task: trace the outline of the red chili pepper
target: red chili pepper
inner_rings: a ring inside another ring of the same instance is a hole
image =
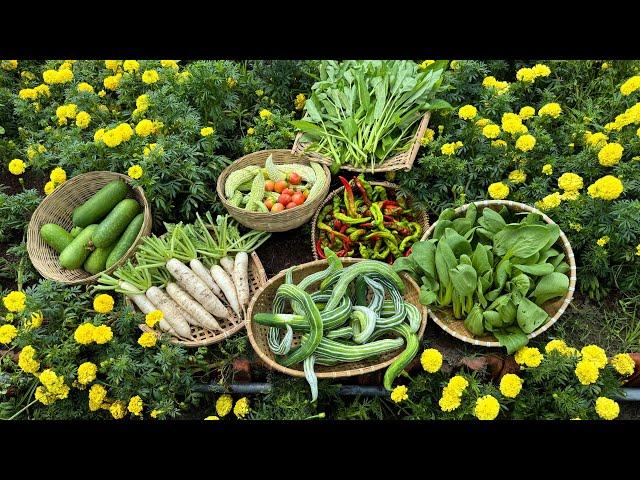
[[[352,188],[349,182],[343,177],[339,175],[339,179],[345,187],[346,197],[346,207],[348,216],[352,217],[356,217],[357,215],[355,206],[355,202]]]
[[[361,194],[363,201],[367,206],[371,205],[371,201],[369,199],[365,189],[360,180],[357,176],[355,178],[354,176],[354,181]]]
[[[338,257],[344,257],[348,251],[343,249],[343,250],[338,251],[336,254]]]
[[[329,232],[330,239],[330,243],[332,246],[335,242],[335,233],[332,231]]]
[[[390,253],[386,260],[387,262],[388,263],[392,265],[395,259],[393,255],[391,254]]]
[[[371,228],[373,226],[372,223],[368,222],[366,223],[359,224],[360,227],[367,228]]]
[[[350,226],[347,224],[345,224],[341,226],[339,230],[340,233],[344,234],[347,229]]]
[[[412,247],[408,249],[404,252],[404,256],[406,257],[410,255],[412,251]]]
[[[382,209],[390,207],[397,207],[399,206],[397,202],[393,200],[384,200],[383,202],[382,200],[381,209]]]
[[[396,219],[394,218],[390,215],[383,215],[383,219],[387,222],[396,222]]]
[[[326,255],[325,255],[321,245],[321,241],[319,238],[316,242],[316,251],[319,257],[323,259],[326,259]]]
[[[333,225],[336,230],[339,230],[342,226],[342,222],[340,220],[336,219],[333,220]]]

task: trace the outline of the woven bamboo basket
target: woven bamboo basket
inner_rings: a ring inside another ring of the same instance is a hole
[[[278,287],[283,283],[287,270],[283,270],[270,280],[253,296],[248,309],[247,316],[250,320],[247,323],[248,336],[253,348],[263,362],[270,368],[294,377],[304,377],[302,363],[291,367],[285,367],[277,363],[275,355],[268,347],[268,335],[269,327],[258,324],[252,320],[254,313],[271,312],[273,300]],[[316,365],[314,369],[318,378],[342,378],[370,373],[384,368],[390,365],[404,349],[404,345],[395,351],[384,354],[376,358],[330,366]],[[419,302],[419,287],[409,276],[403,273],[401,276],[405,283],[405,289],[404,298],[419,308],[422,314],[422,324],[417,334],[421,340],[424,333],[427,321],[426,309]],[[327,260],[318,260],[296,266],[293,272],[293,280],[296,284],[309,275],[325,269],[327,265]],[[362,260],[351,258],[341,258],[343,265],[347,266]],[[294,334],[294,345],[299,344],[300,334]],[[317,283],[311,285],[310,291],[317,286]]]
[[[217,195],[231,216],[244,226],[255,230],[271,232],[282,232],[296,228],[309,221],[318,205],[322,202],[329,189],[330,181],[330,172],[326,165],[322,165],[326,176],[324,186],[320,193],[313,199],[305,202],[296,208],[275,213],[259,212],[250,212],[242,208],[232,205],[224,195],[224,186],[228,177],[232,172],[251,165],[257,165],[263,167],[268,156],[273,154],[273,160],[275,164],[296,163],[309,165],[312,159],[304,155],[295,155],[288,150],[272,149],[251,153],[237,160],[223,170],[217,181]]]
[[[228,338],[243,328],[245,324],[245,320],[233,314],[228,318],[224,319],[216,318],[223,330],[221,331],[213,331],[200,327],[191,326],[191,333],[194,338],[192,341],[171,336],[169,342],[187,347],[197,347],[204,346],[216,343]],[[257,254],[253,251],[249,256],[250,260],[248,270],[249,276],[250,296],[252,297],[267,283],[267,275]],[[138,326],[144,332],[153,332],[160,338],[161,332],[156,329],[152,329],[143,323]],[[137,308],[129,298],[125,296],[125,304],[137,311]],[[223,305],[228,306],[227,300],[223,300]]]
[[[573,297],[576,284],[576,265],[573,250],[564,232],[560,231],[560,237],[556,245],[560,243],[570,268],[569,276],[570,280],[568,291],[564,298],[551,300],[541,305],[551,318],[542,326],[528,335],[529,340],[548,330],[560,317],[565,312]],[[495,336],[490,334],[477,337],[470,333],[464,325],[464,320],[455,319],[451,309],[438,310],[437,315],[432,309],[426,309],[434,322],[451,335],[463,341],[474,345],[488,347],[501,347]],[[547,224],[555,224],[552,219],[538,209],[522,203],[503,200],[489,200],[485,201],[474,202],[478,208],[479,213],[486,207],[499,211],[503,205],[513,211],[540,214]],[[429,239],[437,223],[436,221],[423,235],[422,240]],[[467,210],[469,203],[456,209],[456,214],[462,214]]]
[[[30,259],[37,271],[45,278],[57,281],[68,285],[85,284],[96,282],[100,274],[92,275],[82,269],[68,270],[61,267],[58,260],[58,254],[42,240],[39,233],[42,226],[47,223],[54,223],[68,230],[72,228],[72,213],[74,208],[80,206],[109,182],[120,179],[130,184],[131,178],[123,174],[106,171],[98,171],[78,175],[65,182],[44,199],[34,212],[30,220],[27,232],[27,248]],[[136,199],[143,208],[144,219],[142,227],[133,244],[122,258],[108,269],[101,273],[111,273],[131,257],[142,237],[150,234],[152,226],[152,216],[149,204],[141,187],[131,188],[128,197]]]
[[[420,145],[421,140],[427,128],[431,113],[426,111],[421,120],[410,148],[403,152],[388,158],[374,167],[371,173],[394,171],[399,170],[403,170],[407,171],[411,169],[417,155]],[[304,152],[309,143],[303,140],[304,134],[300,131],[296,137],[291,151],[295,154],[304,154],[315,160],[330,166],[333,160],[316,152]],[[367,167],[358,168],[348,164],[343,164],[339,169],[356,172],[362,172],[367,171]]]
[[[319,235],[319,230],[316,225],[317,225],[318,216],[324,207],[332,202],[334,196],[343,193],[345,187],[342,186],[330,193],[322,204],[317,209],[313,217],[311,233],[311,248],[314,259],[319,260],[318,255],[315,247],[317,239]],[[427,212],[421,211],[416,214],[416,221],[419,222],[422,227],[424,233],[429,227],[429,218]],[[369,183],[373,186],[382,186],[388,189],[397,190],[398,185],[388,182],[382,182],[370,181]]]

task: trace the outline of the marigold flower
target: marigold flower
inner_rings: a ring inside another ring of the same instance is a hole
[[[143,170],[141,166],[137,164],[130,167],[129,168],[127,173],[130,178],[134,179],[140,179],[143,174]]]
[[[516,148],[524,152],[529,151],[533,149],[536,143],[536,138],[531,135],[527,134],[519,137],[515,144]]]
[[[118,70],[119,66],[123,63],[119,60],[105,60],[104,63],[106,68],[113,71],[114,73]]]
[[[26,169],[26,165],[24,161],[20,159],[14,159],[9,162],[8,168],[11,174],[16,175],[20,175],[24,173]]]
[[[604,236],[600,238],[596,241],[596,242],[598,246],[603,247],[607,244],[608,244],[610,240],[609,236]]]
[[[151,328],[152,328],[164,318],[164,316],[163,312],[157,309],[150,312],[145,315],[145,323]]]
[[[475,416],[480,420],[494,420],[498,415],[500,410],[500,406],[498,400],[491,395],[486,395],[477,399],[476,404],[474,411]]]
[[[145,332],[143,333],[142,333],[137,342],[138,344],[144,348],[150,348],[155,346],[157,342],[157,338],[155,334],[151,332]]]
[[[420,359],[423,369],[429,373],[435,373],[439,371],[441,367],[443,362],[443,358],[441,353],[437,349],[429,348],[430,349],[425,349],[421,355]]]
[[[213,416],[208,416],[204,418],[204,420],[211,421],[220,420],[218,416],[212,415]]]
[[[553,173],[553,166],[550,164],[545,164],[542,169],[542,173],[546,175],[552,175]]]
[[[203,127],[200,132],[203,137],[204,135],[204,137],[212,135],[214,133],[214,129],[211,127]]]
[[[506,397],[511,398],[515,398],[520,392],[523,384],[523,380],[517,375],[509,373],[503,376],[500,382],[499,388],[501,393]]]
[[[37,98],[37,93],[34,89],[30,88],[25,88],[27,89],[21,89],[18,93],[19,98],[23,99],[24,100],[36,100]]]
[[[19,291],[12,291],[2,298],[3,303],[5,307],[8,311],[17,313],[22,312],[25,308],[26,296],[23,292]]]
[[[143,408],[143,402],[140,396],[136,394],[136,396],[131,397],[127,407],[128,411],[132,413],[133,415],[140,416],[142,412]]]
[[[126,408],[124,402],[120,401],[115,401],[109,408],[109,410],[113,418],[117,420],[120,419],[124,418],[126,414]]]
[[[435,60],[424,60],[423,62],[419,64],[419,68],[423,70],[435,63]]]
[[[458,141],[458,142],[447,143],[442,146],[441,149],[441,153],[445,155],[451,156],[451,155],[455,154],[456,150],[462,147],[463,146],[462,142]]]
[[[577,353],[576,349],[572,348],[573,347],[568,347],[564,341],[559,339],[556,339],[549,341],[545,347],[545,352],[548,353],[555,351],[559,352],[562,355],[568,356],[569,355],[576,355]]]
[[[95,411],[100,409],[103,402],[106,397],[107,393],[106,389],[102,385],[98,384],[93,384],[89,391],[89,405],[90,411]]]
[[[500,200],[505,198],[509,195],[510,191],[508,186],[502,182],[496,182],[489,185],[488,189],[488,193],[491,198]]]
[[[76,119],[76,125],[82,129],[83,129],[87,128],[91,120],[91,115],[84,111],[82,111],[77,114]]]
[[[234,407],[234,414],[235,414],[237,418],[244,418],[250,412],[249,401],[245,396],[237,401],[235,406]]]
[[[118,87],[121,79],[122,78],[122,74],[118,73],[118,74],[106,77],[103,82],[104,87],[109,90],[115,91]]]
[[[499,126],[494,124],[490,124],[485,126],[484,126],[482,130],[482,134],[487,138],[490,139],[494,139],[498,137],[501,131]]]
[[[557,207],[561,204],[562,198],[561,194],[559,192],[555,192],[548,195],[538,202],[536,202],[536,205],[540,210],[545,211],[551,210]]]
[[[151,411],[150,416],[155,419],[159,417],[162,413],[162,411],[157,409],[155,409]]]
[[[526,346],[519,349],[514,356],[516,363],[532,368],[539,366],[543,359],[543,356],[540,352],[537,347],[528,347]]]
[[[528,119],[534,116],[536,112],[534,108],[530,106],[525,106],[520,109],[519,113],[520,119],[524,120]]]
[[[81,82],[77,87],[77,91],[80,92],[94,93],[94,89],[93,86],[88,83],[84,82]]]
[[[140,66],[138,61],[134,60],[125,60],[123,64],[123,68],[125,72],[134,72],[138,71]]]
[[[582,348],[581,351],[582,358],[590,361],[596,365],[596,367],[600,369],[605,367],[607,363],[607,358],[605,350],[600,347],[596,345],[589,345]]]
[[[83,323],[77,327],[74,333],[74,338],[77,343],[84,345],[91,344],[94,340],[93,335],[96,327],[90,323]]]
[[[516,73],[516,79],[519,81],[526,83],[531,83],[535,81],[536,76],[532,68],[520,68]]]
[[[78,368],[78,382],[83,385],[86,385],[90,383],[95,380],[97,371],[97,367],[94,363],[90,362],[83,362]]]
[[[446,388],[457,395],[461,395],[467,387],[469,383],[465,378],[460,375],[456,375],[450,379]]]
[[[588,188],[588,194],[593,198],[598,198],[609,201],[617,199],[621,195],[624,190],[622,181],[616,177],[608,175],[597,180],[591,185]]]
[[[622,157],[624,147],[618,143],[613,142],[607,144],[603,147],[601,149],[598,154],[599,164],[607,167],[617,165]]]
[[[507,144],[506,141],[502,140],[494,140],[491,142],[491,146],[498,148],[506,148]]]
[[[502,129],[506,132],[511,134],[520,133],[523,127],[522,120],[519,115],[512,113],[508,112],[503,114],[501,121]]]
[[[21,351],[19,355],[18,362],[19,367],[26,373],[34,374],[39,370],[40,364],[36,359],[35,361],[36,350],[30,345],[26,345]]]
[[[617,372],[621,375],[628,376],[632,375],[635,371],[635,362],[629,354],[625,353],[621,353],[614,356],[610,361],[611,364]]]
[[[247,135],[253,135],[255,133],[255,129],[253,127],[249,127],[247,131]]]
[[[265,109],[262,109],[259,113],[260,118],[265,119],[269,118],[272,114],[269,110]]]
[[[603,147],[606,143],[608,139],[607,135],[601,132],[598,132],[592,135],[588,130],[585,134],[585,141],[589,146],[598,148]]]
[[[135,126],[135,131],[137,135],[142,137],[146,137],[151,134],[155,133],[155,127],[152,121],[147,119],[143,119]]]
[[[583,181],[582,177],[574,173],[567,172],[558,177],[558,187],[563,190],[568,191],[575,191],[579,190],[583,188]]]
[[[56,184],[52,181],[48,181],[45,185],[43,190],[46,195],[50,195],[55,189],[56,188]]]
[[[29,330],[38,328],[42,325],[43,321],[43,316],[41,312],[33,312],[30,317],[25,323],[26,326]]]
[[[107,313],[113,310],[114,303],[114,299],[108,294],[100,294],[94,298],[93,305],[94,310],[99,313]]]
[[[176,61],[174,60],[161,60],[160,62],[162,67],[167,68],[171,68],[175,70],[178,70],[179,67]]]
[[[581,384],[585,385],[589,385],[594,383],[598,380],[599,374],[599,370],[597,366],[591,361],[584,358],[578,362],[574,371],[577,377]]]
[[[472,105],[466,105],[460,108],[458,113],[459,117],[460,118],[464,120],[470,120],[476,117],[477,113],[477,108]]]
[[[458,408],[461,404],[461,400],[459,396],[450,394],[443,394],[438,403],[440,407],[443,412],[449,412],[454,410]]]
[[[538,112],[538,116],[549,116],[553,118],[558,118],[562,112],[561,106],[557,103],[549,103],[540,108]]]
[[[231,412],[233,405],[233,400],[231,396],[227,394],[223,394],[217,399],[215,407],[217,415],[222,418],[226,416],[227,414]]]
[[[425,132],[420,142],[423,147],[432,141],[433,141],[435,135],[435,131],[429,128],[425,129]]]
[[[93,331],[93,340],[98,344],[104,344],[110,341],[113,337],[113,333],[111,327],[105,325],[101,325],[96,327]]]
[[[615,401],[605,397],[598,397],[595,403],[595,409],[600,418],[607,420],[612,420],[618,417],[620,410],[619,404]]]
[[[295,109],[299,111],[303,109],[305,105],[306,101],[306,97],[303,93],[299,93],[296,97],[294,103],[294,105]]]
[[[637,75],[632,77],[627,80],[621,85],[620,90],[623,96],[627,96],[640,88],[640,76]]]
[[[392,401],[396,403],[400,403],[405,400],[409,399],[408,393],[408,389],[405,385],[401,385],[394,388],[390,396]]]
[[[159,80],[159,76],[157,72],[158,71],[151,69],[153,70],[147,70],[143,73],[142,77],[142,81],[147,84],[151,84],[155,83]]]
[[[7,324],[0,326],[0,344],[7,344],[11,342],[15,339],[17,335],[17,331],[16,327],[10,324]]]
[[[537,77],[546,77],[550,75],[551,71],[549,67],[543,64],[537,64],[532,67],[533,74]]]

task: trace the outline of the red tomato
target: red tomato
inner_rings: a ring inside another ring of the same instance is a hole
[[[292,194],[291,201],[298,205],[298,206],[303,204],[305,200],[305,199],[304,195],[300,192],[296,192],[293,196]]]
[[[286,207],[282,204],[280,203],[275,203],[271,209],[272,210],[270,211],[275,213],[283,211],[285,208]]]
[[[294,208],[298,206],[295,202],[292,201],[288,203],[286,207],[287,209],[291,209]]]
[[[279,181],[275,182],[274,187],[274,191],[278,193],[282,193],[284,189],[288,187],[288,186],[287,182],[280,180],[282,181]]]
[[[265,190],[270,192],[274,190],[275,182],[271,180],[267,180],[266,182],[265,180]]]
[[[291,196],[295,193],[292,189],[288,188],[286,188],[280,193],[289,195]]]
[[[278,203],[280,203],[284,205],[286,205],[292,201],[291,199],[291,195],[283,193],[282,192],[278,198]]]
[[[266,209],[271,210],[274,205],[274,203],[272,199],[270,198],[268,198],[264,201],[264,205],[268,208]]]
[[[300,184],[301,182],[301,176],[295,172],[291,172],[288,176],[288,180],[291,184],[296,185]]]

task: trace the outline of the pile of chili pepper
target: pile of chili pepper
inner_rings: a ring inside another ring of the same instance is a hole
[[[403,198],[395,198],[395,192],[379,185],[373,186],[360,174],[349,181],[343,177],[338,177],[344,186],[344,193],[334,195],[332,204],[326,205],[319,214],[316,225],[320,232],[315,247],[319,258],[326,258],[322,249],[327,246],[339,256],[364,258],[382,260],[392,264],[397,257],[409,255],[411,245],[422,236],[422,226],[417,221],[413,210],[409,208]]]

